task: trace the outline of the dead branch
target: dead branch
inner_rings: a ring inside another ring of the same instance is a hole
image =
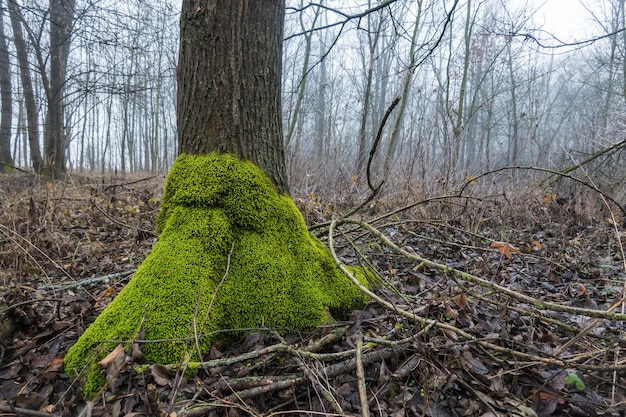
[[[399,247],[392,242],[381,232],[366,222],[356,219],[344,219],[337,222],[332,222],[329,231],[329,236],[336,225],[343,223],[350,223],[359,225],[375,236],[389,248],[396,253],[408,259],[428,267],[436,269],[441,271],[445,274],[452,274],[465,281],[473,283],[495,291],[520,301],[528,303],[540,309],[559,311],[575,315],[621,321],[626,321],[626,314],[612,313],[610,309],[605,311],[567,306],[537,299],[491,282],[468,273],[463,272],[451,267],[430,260],[409,252]],[[333,242],[330,238],[328,242]],[[375,295],[368,290],[371,295]]]

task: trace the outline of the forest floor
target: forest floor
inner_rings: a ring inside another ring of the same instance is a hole
[[[234,344],[216,343],[195,376],[183,376],[184,364],[160,364],[142,370],[134,362],[138,357],[121,353],[122,366],[108,366],[108,390],[91,402],[82,400],[79,387],[63,373],[63,355],[88,325],[128,281],[156,240],[153,227],[164,185],[164,177],[136,178],[113,176],[99,179],[71,176],[62,181],[50,181],[22,173],[0,176],[0,413],[4,415],[109,416],[291,415],[430,416],[626,416],[626,325],[623,296],[626,278],[623,250],[623,215],[604,208],[599,194],[574,191],[563,194],[508,186],[508,192],[481,192],[479,186],[469,185],[461,194],[441,196],[413,194],[414,201],[378,200],[348,221],[328,222],[332,217],[350,210],[347,203],[309,194],[295,198],[313,232],[336,251],[339,263],[371,265],[381,280],[373,290],[376,298],[366,308],[325,327],[282,336],[266,328],[253,331],[244,339]]]

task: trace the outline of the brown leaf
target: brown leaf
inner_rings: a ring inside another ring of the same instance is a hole
[[[248,335],[244,341],[241,347],[241,352],[250,352],[258,350],[264,348],[264,338],[262,332],[253,332]]]
[[[467,308],[467,304],[468,302],[467,298],[464,294],[460,293],[452,298],[452,300],[461,310],[465,310]]]
[[[154,380],[158,385],[163,386],[172,386],[172,377],[167,369],[160,365],[151,365],[150,368],[151,374]]]
[[[39,410],[42,404],[36,393],[32,392],[33,393],[21,394],[17,395],[13,400],[16,406],[22,408],[30,410]]]
[[[59,372],[63,371],[63,362],[64,364],[63,358],[61,358],[57,357],[57,358],[52,359],[46,368],[45,367],[44,373]]]
[[[443,314],[444,314],[444,317],[451,320],[454,320],[458,318],[459,314],[458,310],[455,309],[447,306],[446,307]]]
[[[505,255],[507,259],[511,259],[513,253],[514,254],[521,254],[521,251],[510,244],[506,242],[493,241],[490,245],[491,247],[496,248],[498,249],[499,253]]]
[[[461,356],[461,360],[465,365],[469,367],[469,371],[475,374],[484,375],[488,373],[489,371],[487,368],[479,358],[475,358],[469,351],[464,351]]]
[[[98,363],[98,367],[99,365],[102,369],[103,368],[111,364],[118,356],[123,355],[124,355],[124,349],[122,345],[123,344],[117,344],[119,345],[104,358],[100,361]]]
[[[115,290],[113,287],[108,287],[108,288],[101,292],[99,296],[98,295],[98,299],[102,299],[111,298],[114,296]]]

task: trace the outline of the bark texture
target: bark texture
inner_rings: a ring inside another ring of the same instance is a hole
[[[47,160],[52,174],[56,177],[61,176],[66,170],[66,157],[67,139],[65,129],[65,103],[64,99],[68,57],[69,57],[71,36],[75,5],[75,0],[50,0],[50,69],[49,84],[47,89],[48,101],[48,108],[46,122],[46,130],[44,139]]]
[[[234,2],[227,0],[184,0],[182,5],[180,53],[177,75],[178,86],[177,118],[179,141],[179,153],[200,155],[212,152],[233,154],[242,159],[250,160],[261,168],[272,180],[281,192],[288,192],[282,136],[281,101],[281,74],[282,46],[285,0],[241,0]]]
[[[4,16],[0,13],[0,99],[1,103],[0,114],[0,162],[9,165],[14,164],[11,154],[10,144],[12,116],[12,91],[10,67],[10,59],[4,29]],[[8,170],[6,166],[0,168],[0,172]]]
[[[25,106],[27,117],[28,140],[31,159],[35,172],[42,173],[44,169],[44,165],[39,144],[39,133],[37,103],[35,97],[28,59],[28,54],[22,28],[20,7],[15,0],[10,0],[7,2],[13,31],[18,65],[20,70]]]

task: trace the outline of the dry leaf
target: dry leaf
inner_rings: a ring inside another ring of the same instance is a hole
[[[98,365],[102,368],[103,368],[109,365],[120,355],[124,355],[124,349],[122,345],[123,344],[117,344],[119,345],[104,358],[100,361],[99,360]]]
[[[510,244],[506,242],[493,241],[490,246],[498,249],[499,253],[503,254],[508,259],[512,258],[512,254],[521,254],[521,251]]]
[[[465,295],[461,293],[453,297],[452,300],[461,310],[466,310],[468,301],[466,296]]]
[[[543,198],[543,203],[548,203],[548,202],[556,200],[557,195],[554,193],[546,193]]]
[[[46,368],[45,367],[44,373],[55,372],[61,372],[63,369],[63,362],[64,364],[63,358],[58,357],[51,360]]]
[[[109,298],[113,297],[115,291],[113,287],[109,287],[101,293],[100,294],[98,298],[101,299],[105,298]]]
[[[169,371],[165,367],[158,365],[150,365],[150,371],[153,378],[156,383],[161,386],[172,386],[172,377]]]
[[[457,319],[459,315],[459,313],[457,310],[450,307],[446,307],[444,311],[444,317],[448,319],[453,320]]]

